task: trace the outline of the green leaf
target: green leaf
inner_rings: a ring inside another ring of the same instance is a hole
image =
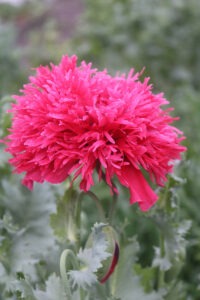
[[[134,266],[134,270],[136,273],[140,278],[142,286],[143,286],[146,293],[151,292],[154,288],[155,281],[156,275],[156,269],[151,267],[148,267],[142,268],[140,264],[135,264]]]
[[[15,224],[14,223],[12,215],[11,216],[10,212],[6,211],[5,214],[4,214],[2,219],[0,219],[0,229],[4,229],[10,234],[15,234],[18,230],[19,229],[17,225]]]
[[[107,252],[107,243],[103,229],[107,225],[102,223],[98,224],[96,223],[92,229],[92,239],[90,248],[80,249],[77,255],[78,260],[79,258],[80,264],[80,270],[72,270],[68,272],[72,282],[72,286],[78,286],[84,289],[90,287],[97,282],[97,277],[95,273],[102,267],[102,262],[106,259],[112,255]]]
[[[3,180],[2,185],[2,192],[0,196],[1,204],[2,208],[5,209],[5,213],[1,222],[1,227],[4,226],[4,239],[3,243],[0,247],[0,255],[6,257],[7,257],[6,266],[7,269],[14,274],[21,271],[31,276],[35,281],[37,276],[35,268],[35,264],[42,260],[47,263],[52,260],[53,254],[59,249],[56,245],[54,235],[49,223],[50,214],[55,211],[55,191],[47,184],[40,185],[36,184],[33,191],[30,191],[21,185],[18,177],[12,175],[12,183],[6,180]]]
[[[11,121],[11,115],[7,112],[9,108],[10,110],[11,105],[10,104],[15,101],[11,98],[12,97],[6,96],[1,99],[0,100],[0,137],[2,137],[8,134],[8,128],[10,127]]]
[[[29,281],[24,278],[26,277],[22,277],[12,285],[14,286],[13,289],[14,289],[13,292],[17,295],[17,299],[20,300],[37,300],[37,298],[35,298],[34,292],[32,287]]]
[[[44,291],[37,289],[34,292],[34,294],[37,300],[66,300],[66,299],[63,287],[61,280],[57,275],[53,273],[48,279],[46,282],[45,289]]]
[[[92,241],[92,248],[88,249],[84,249],[86,250],[90,250],[93,252],[91,252],[94,262],[93,260],[93,265],[90,267],[94,270],[92,271],[95,272],[100,268],[102,267],[102,261],[106,260],[108,257],[112,256],[112,254],[107,252],[108,248],[108,242],[106,239],[106,234],[103,229],[107,227],[107,224],[99,223],[94,224],[94,225],[92,229],[92,233],[91,237]]]
[[[138,243],[137,243],[136,239],[132,239],[129,244],[121,249],[118,265],[116,268],[116,270],[111,278],[111,293],[114,297],[126,300],[140,299],[145,300],[163,300],[162,291],[155,292],[151,292],[147,294],[145,293],[140,281],[140,277],[134,271],[134,265],[137,258],[137,253],[139,249]]]
[[[192,223],[190,220],[185,220],[179,223],[174,223],[173,221],[169,220],[169,221],[165,223],[166,229],[163,229],[163,232],[165,240],[165,251],[167,256],[170,261],[174,263],[175,262],[182,261],[182,263],[184,262],[186,253],[186,247],[188,243],[188,242],[185,237],[191,227]]]
[[[45,286],[41,289],[37,287],[34,289],[30,281],[27,277],[25,277],[23,273],[18,273],[17,275],[18,279],[12,282],[12,290],[14,294],[16,294],[18,299],[33,300],[66,300],[66,299],[63,286],[61,280],[55,273],[51,274],[45,283]]]
[[[38,288],[34,289],[31,284],[27,277],[25,277],[23,273],[18,273],[18,280],[16,280],[13,284],[13,292],[17,295],[17,299],[22,300],[22,299],[29,300],[66,300],[65,294],[64,291],[63,286],[59,277],[57,277],[54,273],[48,278],[46,282],[43,290],[42,290]]]
[[[163,258],[163,256],[161,254],[160,248],[156,247],[154,248],[155,250],[155,256],[153,261],[152,264],[153,267],[159,267],[160,270],[165,271],[169,270],[172,266],[172,264],[166,254]]]
[[[78,194],[74,189],[70,187],[69,189],[68,187],[64,195],[64,196],[59,197],[57,201],[57,209],[56,213],[51,214],[51,217],[50,222],[55,234],[60,242],[64,242],[68,241],[69,243],[73,244],[77,242],[77,237],[79,233],[77,231],[77,225],[79,225],[75,223],[79,221],[75,218],[77,218],[78,211]]]

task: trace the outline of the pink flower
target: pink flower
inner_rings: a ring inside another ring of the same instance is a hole
[[[14,96],[16,102],[13,106],[11,111],[13,115],[12,127],[7,138],[7,150],[13,157],[9,160],[17,173],[25,172],[23,183],[31,189],[34,181],[41,183],[45,181],[53,183],[61,183],[71,174],[73,180],[79,176],[81,177],[80,188],[86,192],[94,184],[93,175],[95,168],[101,180],[104,171],[107,184],[113,189],[112,179],[115,174],[123,185],[130,189],[130,204],[138,202],[140,207],[144,211],[149,209],[156,201],[158,197],[149,185],[143,175],[141,170],[146,170],[151,180],[162,186],[166,180],[166,175],[173,171],[173,161],[181,158],[179,154],[187,149],[179,144],[183,139],[182,132],[170,125],[175,119],[168,114],[171,109],[162,110],[161,106],[169,102],[160,94],[152,94],[152,86],[148,84],[150,78],[145,78],[143,83],[138,80],[139,74],[134,74],[132,69],[126,78],[124,75],[111,76],[105,71],[100,72],[83,62],[77,67],[77,56],[64,56],[58,66],[51,64],[51,68],[42,66],[38,68],[36,76],[30,77],[30,82],[25,85],[21,96]]]

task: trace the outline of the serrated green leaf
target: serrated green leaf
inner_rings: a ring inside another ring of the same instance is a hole
[[[93,267],[92,265],[93,271],[94,272],[95,272],[100,268],[102,267],[102,262],[112,255],[112,254],[107,252],[107,249],[108,243],[106,240],[106,236],[104,230],[104,228],[108,225],[101,223],[95,223],[92,229],[92,241],[93,239],[91,251],[92,251],[92,256],[95,261],[93,261]],[[96,261],[95,259],[96,257]]]
[[[19,228],[18,227],[16,224],[14,224],[13,218],[11,214],[7,211],[6,210],[5,214],[4,214],[2,219],[0,219],[0,229],[5,229],[9,234],[13,234],[17,232]]]
[[[154,247],[155,252],[155,256],[153,260],[152,265],[154,267],[158,267],[160,270],[165,271],[169,270],[172,266],[172,264],[167,256],[168,255],[162,256],[161,253],[160,248],[156,247]]]
[[[55,243],[55,239],[51,228],[49,225],[49,217],[51,213],[55,211],[55,195],[49,184],[36,185],[32,192],[23,187],[17,177],[13,175],[12,179],[12,183],[6,180],[2,181],[2,192],[0,196],[1,204],[6,210],[10,220],[14,223],[15,228],[10,224],[5,236],[5,240],[9,242],[9,247],[4,252],[8,260],[10,270],[14,273],[20,271],[30,275],[34,278],[36,275],[35,267],[34,265],[41,260],[47,261],[51,259],[51,252],[56,251],[57,247]],[[12,230],[16,229],[16,232],[8,232]]]
[[[165,234],[165,244],[166,252],[171,261],[179,261],[184,259],[185,257],[187,241],[185,236],[189,230],[192,224],[192,222],[188,220],[185,220],[180,223],[177,224],[169,223],[167,232]]]
[[[178,283],[176,279],[174,281],[173,280],[169,286],[168,284],[168,292],[165,296],[164,299],[167,300],[177,299],[180,300],[184,300],[188,298],[186,294],[186,290],[187,286],[185,283],[180,280]]]
[[[66,300],[66,299],[63,287],[61,280],[56,274],[52,274],[48,279],[46,282],[44,291],[37,289],[34,292],[34,294],[37,300]]]
[[[156,275],[156,271],[155,268],[149,267],[142,268],[141,265],[137,264],[135,264],[134,267],[134,269],[137,275],[140,277],[141,283],[146,293],[151,292],[153,290],[155,282]]]
[[[136,300],[140,299],[145,300],[163,300],[162,291],[148,293],[148,294],[145,293],[139,277],[134,271],[134,264],[137,257],[136,255],[139,249],[136,239],[133,239],[130,243],[121,250],[120,257],[116,270],[113,275],[111,279],[111,292],[114,297],[119,298],[125,300]]]
[[[20,300],[38,300],[35,297],[33,289],[31,285],[28,280],[24,279],[26,278],[22,278],[20,279],[14,283],[13,282],[13,287],[14,291],[13,292],[17,295],[17,299]]]
[[[34,289],[27,277],[22,273],[18,273],[18,280],[13,281],[11,285],[13,293],[17,295],[17,299],[22,300],[66,300],[66,299],[63,286],[61,280],[55,273],[51,274],[45,283],[44,289],[40,289],[37,287]]]
[[[10,268],[10,259],[9,255],[10,249],[12,245],[11,241],[7,238],[2,236],[0,242],[0,264],[1,262],[8,271]]]
[[[57,237],[59,241],[64,242],[68,241],[68,242],[73,244],[77,242],[77,237],[79,233],[77,231],[77,226],[76,221],[78,205],[78,194],[73,188],[69,187],[66,191],[64,195],[57,200],[57,209],[56,213],[51,214],[51,217],[50,222],[55,234]]]
[[[111,254],[107,252],[107,242],[105,238],[105,233],[103,232],[103,228],[107,225],[102,223],[98,224],[96,223],[92,229],[92,239],[91,248],[80,249],[79,253],[77,255],[78,260],[79,258],[80,264],[80,269],[78,270],[72,270],[68,272],[69,275],[71,279],[73,287],[74,286],[78,286],[84,289],[86,289],[91,286],[97,282],[97,277],[95,273],[96,273],[98,269],[102,267],[102,261],[103,261],[108,258]]]
[[[13,287],[13,285],[12,284],[15,279],[15,274],[9,273],[8,273],[6,268],[5,268],[4,264],[0,263],[0,279],[1,277],[0,284],[0,292],[2,293],[2,297],[6,295],[7,294],[9,294]],[[10,298],[8,299],[10,300]]]
[[[90,287],[97,282],[97,277],[94,273],[90,267],[91,267],[92,263],[92,261],[88,261],[85,259],[84,258],[83,263],[79,270],[72,270],[68,272],[70,279],[71,282],[73,287],[77,286],[86,290],[89,286]],[[85,252],[83,256],[88,255],[88,258],[92,258],[91,251],[88,250],[86,254]]]

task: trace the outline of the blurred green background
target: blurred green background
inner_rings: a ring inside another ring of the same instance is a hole
[[[192,220],[192,226],[188,236],[186,262],[180,276],[186,287],[186,295],[193,298],[182,298],[186,299],[200,299],[197,288],[200,280],[200,216],[199,212],[200,200],[200,73],[200,0],[72,0],[26,0],[18,4],[4,1],[0,1],[0,85],[1,109],[2,117],[0,121],[1,127],[1,135],[5,134],[5,130],[9,122],[5,114],[7,107],[7,97],[18,92],[30,74],[34,72],[33,68],[51,62],[58,63],[63,54],[77,54],[80,60],[90,61],[99,69],[107,68],[112,75],[117,71],[126,72],[133,67],[138,71],[145,67],[144,75],[151,78],[155,92],[163,91],[175,109],[175,114],[181,118],[176,124],[184,132],[187,139],[184,143],[188,148],[184,161],[179,167],[179,175],[187,180],[179,192],[180,202],[180,213],[183,219]],[[1,177],[7,177],[3,161],[3,154],[0,164],[2,170]],[[139,230],[144,233],[145,241],[145,224]]]

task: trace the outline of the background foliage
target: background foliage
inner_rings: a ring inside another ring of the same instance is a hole
[[[118,269],[110,281],[110,295],[106,298],[127,300],[138,299],[160,299],[181,300],[200,299],[200,235],[199,231],[200,221],[199,213],[200,139],[199,131],[200,123],[200,2],[196,0],[168,0],[164,1],[154,0],[86,0],[82,3],[77,2],[76,10],[79,14],[72,35],[71,23],[65,24],[58,11],[54,13],[55,5],[62,7],[63,1],[37,1],[26,1],[18,6],[0,3],[0,132],[3,137],[9,124],[9,117],[6,113],[11,101],[10,95],[17,93],[32,71],[31,68],[51,61],[58,62],[62,54],[76,53],[81,60],[92,61],[94,65],[100,69],[106,68],[113,74],[118,70],[125,72],[134,67],[137,72],[145,66],[144,75],[150,77],[156,91],[163,91],[180,118],[177,124],[185,133],[187,138],[185,142],[188,149],[185,159],[177,168],[176,177],[170,178],[167,193],[159,192],[162,200],[149,214],[141,214],[136,207],[129,207],[127,191],[121,188],[117,209],[113,219],[113,224],[120,236],[121,254]],[[61,251],[69,245],[70,241],[63,238],[67,232],[63,231],[63,225],[66,216],[60,212],[57,218],[63,221],[56,223],[56,204],[62,201],[64,186],[37,185],[32,193],[21,186],[19,176],[13,175],[7,162],[8,158],[1,144],[0,162],[0,299],[64,299],[59,273],[59,258]],[[90,198],[85,194],[82,204],[82,217],[81,242],[83,247],[93,223],[99,221],[95,206]],[[110,195],[108,190],[101,182],[92,191],[99,196],[106,212],[110,203]],[[97,285],[96,290],[100,291],[101,299],[105,299],[105,290]],[[90,290],[84,299],[94,299],[95,291]],[[65,1],[66,13],[69,9],[69,1]],[[164,204],[167,200],[170,205],[169,211]],[[75,300],[80,297],[74,294]]]

